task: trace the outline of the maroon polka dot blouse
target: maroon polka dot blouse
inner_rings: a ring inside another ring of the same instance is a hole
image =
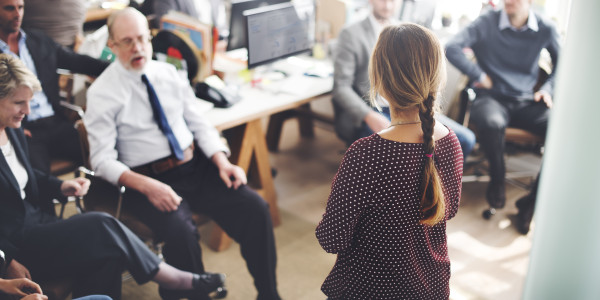
[[[446,216],[443,221],[432,227],[420,224],[420,187],[425,157],[421,143],[403,143],[384,139],[377,134],[356,141],[347,151],[332,184],[332,188],[324,215],[316,230],[316,235],[321,245],[327,252],[337,254],[337,261],[322,286],[322,291],[331,299],[449,299],[450,262],[447,251],[446,222],[457,213],[460,198],[463,156],[458,140],[452,130],[448,135],[437,141],[434,157],[442,182],[446,204]]]

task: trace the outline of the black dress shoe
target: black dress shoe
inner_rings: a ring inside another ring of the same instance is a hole
[[[534,210],[534,200],[530,194],[529,194],[517,200],[516,204],[518,211],[516,218],[515,226],[517,231],[524,235],[528,233],[530,229],[530,224],[533,216]]]
[[[225,280],[225,275],[221,273],[204,273],[202,274],[194,274],[192,282],[193,289],[189,290],[176,290],[159,288],[159,293],[162,299],[167,300],[173,300],[185,298],[185,299],[202,300],[208,300],[212,298],[209,295],[216,299],[222,299],[227,295],[227,291],[224,286]]]
[[[486,194],[487,200],[490,206],[491,207],[496,209],[503,208],[505,204],[506,200],[505,191],[505,186],[504,181],[498,183],[490,182],[487,188]]]

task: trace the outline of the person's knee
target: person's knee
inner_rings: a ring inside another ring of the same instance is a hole
[[[504,131],[507,125],[507,121],[501,116],[497,114],[489,114],[487,115],[483,115],[473,119],[478,132],[479,131]]]

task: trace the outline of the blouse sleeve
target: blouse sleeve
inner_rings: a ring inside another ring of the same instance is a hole
[[[369,201],[365,183],[368,177],[361,153],[351,146],[344,157],[336,175],[333,180],[331,192],[329,196],[325,212],[322,219],[316,229],[316,235],[319,242],[323,249],[329,253],[337,253],[342,252],[351,245],[355,228],[360,220],[362,214],[367,210]]]

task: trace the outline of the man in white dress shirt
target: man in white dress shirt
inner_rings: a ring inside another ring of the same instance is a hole
[[[181,269],[197,272],[204,272],[199,243],[199,235],[191,217],[191,211],[198,211],[211,217],[235,240],[240,243],[242,255],[255,282],[259,299],[280,299],[277,291],[275,270],[276,256],[271,218],[266,202],[246,185],[246,174],[241,168],[230,163],[227,157],[229,153],[215,128],[205,120],[195,105],[195,95],[188,82],[177,75],[174,67],[168,64],[151,60],[152,50],[147,22],[143,15],[134,9],[129,8],[113,14],[109,19],[109,46],[118,58],[92,85],[88,91],[87,110],[84,120],[88,132],[91,164],[96,174],[114,184],[128,187],[123,203],[145,223],[165,242],[163,253],[167,262]],[[158,112],[151,102],[154,91],[160,101]],[[160,115],[163,111],[168,124],[159,127]]]

